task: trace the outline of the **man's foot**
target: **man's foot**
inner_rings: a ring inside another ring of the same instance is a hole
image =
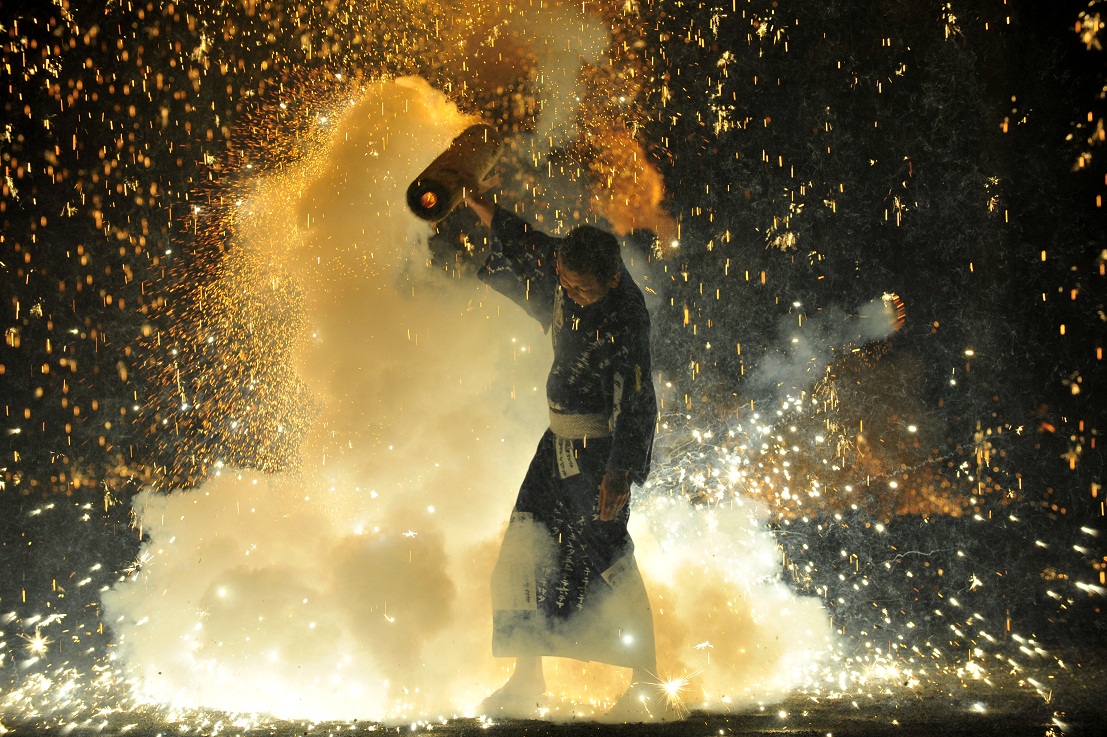
[[[479,714],[490,717],[497,717],[509,719],[538,719],[540,709],[545,705],[544,684],[520,683],[513,677],[499,689],[483,700],[478,710]]]
[[[596,721],[609,724],[677,721],[683,718],[683,714],[669,702],[662,692],[647,684],[633,683],[615,703],[611,709],[598,717]]]

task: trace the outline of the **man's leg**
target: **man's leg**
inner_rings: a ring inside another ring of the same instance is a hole
[[[525,697],[538,696],[544,693],[546,689],[542,660],[541,656],[521,656],[516,658],[515,668],[512,675],[501,690],[509,692],[513,696]]]
[[[683,709],[678,699],[669,695],[659,680],[657,670],[652,626],[648,629],[643,648],[643,658],[632,670],[630,684],[622,696],[618,698],[612,709],[598,719],[603,722],[622,723],[655,722],[678,720],[684,717]]]
[[[507,682],[483,701],[480,708],[480,712],[487,715],[522,719],[535,717],[540,704],[541,697],[546,689],[541,656],[522,656],[516,658],[515,668]]]

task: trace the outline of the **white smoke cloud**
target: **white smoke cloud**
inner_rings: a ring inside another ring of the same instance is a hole
[[[427,266],[426,229],[404,206],[406,184],[471,121],[421,79],[403,79],[371,85],[340,117],[320,151],[297,169],[263,177],[235,220],[235,247],[226,278],[243,287],[243,305],[272,298],[270,284],[292,277],[304,295],[300,309],[287,311],[287,328],[298,335],[292,363],[320,407],[296,472],[270,475],[228,468],[197,489],[163,494],[143,491],[133,503],[145,542],[139,572],[103,595],[105,611],[136,689],[154,703],[301,718],[407,719],[468,712],[504,678],[507,663],[492,658],[489,578],[514,496],[546,420],[544,381],[550,358],[546,335],[523,312],[471,279],[454,279]],[[796,682],[791,657],[808,657],[828,635],[825,617],[815,604],[764,580],[779,569],[771,536],[742,525],[761,514],[748,506],[739,517],[641,504],[634,528],[644,575],[653,598],[663,673],[694,668],[708,693],[765,699]],[[551,689],[570,706],[617,696],[626,685],[619,672],[563,663],[547,669]]]
[[[692,676],[685,698],[693,708],[735,708],[782,699],[804,680],[827,649],[831,634],[828,617],[817,598],[797,596],[783,581],[780,549],[765,525],[770,510],[756,501],[739,498],[709,509],[694,509],[660,490],[634,506],[631,531],[637,543],[637,555],[650,587],[658,630],[661,680]]]
[[[537,87],[540,109],[535,134],[539,146],[546,151],[575,139],[578,134],[579,123],[577,116],[585,92],[580,78],[583,64],[596,65],[606,60],[610,38],[610,31],[597,16],[583,12],[580,6],[559,7],[554,4],[544,12],[523,15],[516,22],[520,36],[534,40],[533,52],[538,56]]]
[[[299,473],[268,476],[230,470],[196,490],[163,496],[144,491],[135,508],[149,542],[139,577],[104,596],[127,661],[139,667],[144,689],[158,702],[301,716],[403,716],[407,703],[427,707],[427,692],[448,673],[471,675],[472,663],[483,663],[486,675],[497,666],[487,656],[490,628],[484,596],[495,543],[545,413],[541,376],[547,358],[532,357],[531,343],[543,337],[538,325],[474,281],[453,280],[426,267],[426,228],[404,206],[405,186],[470,121],[420,79],[372,85],[335,125],[329,145],[300,170],[265,178],[241,209],[235,258],[227,279],[250,278],[243,300],[266,300],[265,270],[299,281],[304,303],[289,327],[300,332],[294,367],[322,409],[302,449]],[[434,646],[438,637],[454,641],[447,653]]]
[[[887,338],[901,326],[894,297],[888,297],[874,299],[858,307],[851,315],[834,306],[824,309],[811,318],[799,319],[795,314],[782,318],[779,330],[781,347],[775,352],[765,356],[749,378],[750,392],[755,395],[766,394],[773,400],[794,390],[804,390],[821,377],[837,352],[852,350],[872,341]]]

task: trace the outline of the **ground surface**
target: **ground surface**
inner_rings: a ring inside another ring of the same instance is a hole
[[[188,734],[269,735],[276,737],[308,737],[353,734],[436,734],[450,737],[524,735],[534,736],[621,735],[693,736],[700,737],[743,735],[809,735],[816,737],[899,735],[903,737],[1019,735],[1103,735],[1102,705],[1107,692],[1102,658],[1092,657],[1082,666],[1066,670],[1004,676],[1000,680],[963,682],[951,677],[948,683],[912,689],[885,686],[871,694],[854,694],[844,698],[824,699],[796,694],[781,704],[726,714],[693,711],[681,721],[657,724],[601,724],[587,719],[563,724],[539,720],[489,720],[460,718],[396,725],[367,722],[263,722],[219,714],[193,715],[185,721],[165,719],[151,714],[114,713],[73,722],[63,719],[22,720],[16,715],[4,715],[0,731],[16,735],[62,735],[123,734],[145,737]]]

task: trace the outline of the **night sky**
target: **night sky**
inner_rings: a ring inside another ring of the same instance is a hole
[[[871,667],[874,642],[883,664],[963,675],[966,661],[1016,678],[1028,661],[1050,670],[1103,647],[1105,575],[1103,461],[1107,158],[1107,3],[982,0],[951,2],[742,1],[585,4],[587,22],[607,34],[598,50],[569,33],[566,53],[537,3],[235,2],[71,2],[6,3],[0,11],[0,86],[4,86],[0,186],[0,452],[0,673],[6,686],[22,687],[33,674],[91,684],[113,648],[99,596],[134,564],[141,537],[130,525],[129,501],[141,488],[188,490],[227,465],[270,473],[293,469],[317,405],[288,364],[287,314],[279,302],[243,332],[215,285],[235,252],[233,204],[258,177],[284,171],[309,156],[336,103],[377,79],[418,74],[465,112],[496,126],[506,139],[494,189],[514,209],[552,232],[593,220],[623,236],[654,309],[654,363],[663,402],[653,494],[705,513],[740,498],[762,503],[780,552],[779,580],[821,601],[842,641],[835,655],[850,668]],[[468,280],[481,261],[484,233],[468,211],[440,223],[418,268]],[[902,329],[867,333],[862,308],[885,295],[905,312]],[[0,699],[4,714],[49,713],[54,700]],[[295,304],[302,284],[275,290]]]

